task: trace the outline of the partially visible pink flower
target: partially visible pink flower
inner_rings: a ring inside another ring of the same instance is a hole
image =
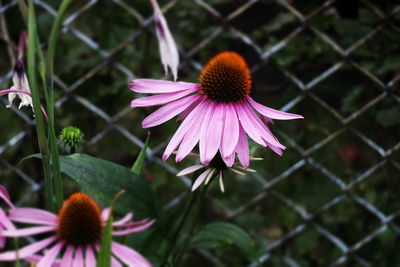
[[[1,207],[0,210],[0,232],[6,229],[13,230],[15,229],[14,225],[12,224],[7,215]],[[11,208],[15,207],[14,206],[10,200],[10,198],[7,189],[3,186],[0,185],[0,198]],[[6,238],[0,235],[0,248],[2,248],[5,246],[5,242]]]
[[[242,175],[246,175],[241,171],[255,172],[253,169],[245,168],[236,164],[233,161],[231,167],[228,167],[222,159],[220,153],[217,153],[215,157],[211,161],[210,163],[206,165],[200,164],[191,166],[184,169],[177,174],[177,176],[181,176],[190,174],[201,169],[206,169],[197,177],[192,186],[192,191],[194,191],[203,184],[208,184],[214,176],[219,178],[220,191],[225,192],[224,181],[223,183],[224,173],[227,171]],[[258,160],[260,158],[250,158],[254,160]],[[192,155],[197,156],[197,155],[192,153]]]
[[[26,246],[15,251],[7,251],[0,254],[0,261],[15,261],[17,258],[35,262],[37,267],[60,266],[96,266],[96,255],[100,248],[100,242],[103,230],[110,213],[110,209],[106,208],[102,212],[95,201],[86,194],[82,193],[75,193],[68,198],[65,202],[57,215],[51,213],[43,210],[32,208],[14,208],[9,211],[9,219],[14,222],[37,225],[21,229],[8,229],[0,233],[4,237],[14,238],[21,237],[26,237],[39,234],[52,233],[51,236]],[[151,266],[151,263],[133,249],[112,240],[111,248],[112,252],[112,266],[118,267],[123,265],[121,263],[131,266]],[[146,219],[134,222],[131,221],[133,215],[130,213],[121,219],[113,222],[113,236],[119,236],[126,235],[146,230],[154,223],[154,220]],[[43,255],[37,254],[43,251]]]
[[[169,67],[173,75],[175,82],[177,79],[178,68],[179,62],[179,55],[177,47],[169,29],[169,28],[165,19],[156,0],[150,0],[153,7],[154,13],[154,19],[156,27],[156,32],[158,40],[161,59],[166,74],[168,74],[168,67]]]
[[[182,123],[170,141],[163,155],[165,161],[177,148],[176,161],[180,161],[188,155],[199,142],[200,158],[202,165],[208,165],[217,153],[220,153],[227,167],[232,167],[236,154],[244,168],[249,167],[249,152],[247,136],[262,146],[271,148],[277,155],[282,155],[285,146],[280,143],[270,130],[267,123],[274,119],[283,120],[300,119],[304,116],[284,112],[267,107],[257,102],[250,97],[251,79],[250,71],[244,59],[235,52],[222,52],[211,59],[203,69],[200,75],[200,84],[146,79],[133,80],[128,87],[135,92],[157,94],[152,96],[136,99],[131,102],[131,107],[146,107],[162,105],[163,106],[151,114],[142,122],[142,127],[147,128],[159,125],[177,116]]]

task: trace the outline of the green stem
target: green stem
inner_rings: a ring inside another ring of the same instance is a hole
[[[53,171],[54,179],[54,189],[56,200],[56,205],[57,209],[61,208],[63,201],[63,190],[60,166],[59,153],[57,145],[57,140],[55,132],[54,119],[54,60],[59,31],[62,25],[62,21],[71,2],[71,0],[63,0],[59,8],[53,25],[51,31],[49,39],[48,46],[46,61],[46,71],[47,79],[50,85],[47,91],[46,100],[49,119],[48,129],[49,145],[51,153]]]
[[[47,205],[48,209],[54,211],[53,200],[53,187],[51,177],[50,161],[48,155],[48,150],[46,134],[45,129],[44,119],[41,111],[40,104],[40,98],[37,84],[36,67],[36,56],[35,56],[37,48],[37,40],[36,21],[34,7],[32,0],[29,0],[28,17],[28,43],[27,56],[28,74],[32,95],[33,104],[36,121],[36,127],[38,138],[39,148],[41,153],[44,170]]]
[[[24,20],[26,24],[28,20],[28,8],[24,0],[17,0],[17,3],[22,15]]]
[[[184,210],[179,218],[179,221],[177,226],[169,242],[168,243],[166,251],[164,254],[163,260],[161,266],[166,266],[168,260],[173,249],[173,246],[176,245],[176,242],[180,232],[183,228],[193,205],[196,201],[195,200],[195,196],[196,194],[191,193],[188,201],[186,205]]]
[[[191,224],[187,233],[184,237],[183,245],[182,245],[180,250],[177,253],[177,255],[173,266],[179,266],[179,265],[184,253],[188,247],[189,243],[193,236],[195,228],[196,228],[198,221],[199,214],[202,206],[204,197],[208,188],[211,183],[206,184],[208,185],[204,185],[200,193],[198,194],[196,206],[191,220]]]
[[[54,60],[56,48],[57,41],[59,32],[62,25],[62,22],[68,8],[71,3],[71,0],[63,0],[58,10],[57,15],[53,24],[50,35],[48,45],[47,56],[46,61],[47,71],[47,75],[50,82],[50,88],[53,88],[54,65]]]

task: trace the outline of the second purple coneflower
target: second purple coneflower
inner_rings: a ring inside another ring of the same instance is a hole
[[[1,231],[0,236],[10,238],[27,237],[39,234],[53,233],[48,237],[14,251],[8,251],[0,253],[0,261],[15,261],[19,259],[35,262],[37,267],[60,266],[96,266],[96,255],[100,248],[100,242],[103,230],[110,215],[110,207],[101,211],[98,205],[89,195],[82,193],[74,193],[64,203],[57,215],[43,210],[32,208],[14,208],[9,211],[8,219],[16,223],[24,223],[37,225],[21,229],[8,229]],[[131,266],[137,266],[148,267],[152,264],[134,250],[122,244],[112,241],[111,246],[112,257],[111,258],[111,266],[116,267],[121,267],[122,263]],[[126,235],[142,231],[147,229],[153,224],[154,220],[146,219],[141,221],[131,222],[132,214],[130,213],[123,218],[112,223],[113,229],[112,236],[119,236]],[[38,253],[43,252],[43,255]]]

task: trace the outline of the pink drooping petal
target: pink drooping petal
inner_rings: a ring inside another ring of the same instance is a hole
[[[194,172],[202,168],[204,168],[204,166],[202,165],[193,165],[195,166],[191,166],[184,169],[180,171],[177,175],[178,176],[183,176]]]
[[[177,117],[176,121],[179,122],[183,121],[190,113],[199,103],[199,102],[204,101],[204,99],[207,97],[203,96],[194,101],[188,108],[187,108]]]
[[[96,260],[95,255],[93,249],[91,245],[87,245],[85,251],[86,252],[85,259],[85,267],[92,266],[96,266]]]
[[[2,232],[1,233],[2,236],[11,237],[21,237],[39,234],[52,231],[54,231],[57,229],[53,226],[40,226],[36,227],[31,227],[22,229],[6,230]]]
[[[0,185],[0,198],[4,200],[8,206],[12,208],[14,207],[10,200],[10,198],[9,194],[7,190],[4,186]]]
[[[241,104],[236,104],[235,107],[240,123],[243,128],[248,135],[257,143],[263,146],[267,146],[266,145],[259,133],[251,122],[251,121],[247,114],[243,109]]]
[[[2,227],[3,225],[5,229],[13,230],[17,229],[15,227],[9,219],[8,217],[2,209],[0,207],[0,224]]]
[[[112,225],[113,226],[115,227],[120,226],[126,223],[132,219],[133,215],[133,213],[129,213],[127,214],[122,218],[113,222]]]
[[[82,247],[78,247],[76,250],[76,252],[73,262],[73,267],[84,267],[84,263],[83,252]]]
[[[203,122],[200,137],[200,159],[203,164],[208,164],[214,157],[218,151],[219,147],[220,147],[222,135],[223,127],[224,110],[224,106],[220,104],[216,104],[211,110],[211,114],[209,122],[205,117]]]
[[[182,99],[177,100],[166,105],[160,108],[146,117],[142,123],[142,127],[144,128],[148,128],[156,126],[161,124],[171,119],[187,108],[191,103],[200,97],[200,95],[192,95],[194,96],[189,96]]]
[[[267,144],[270,149],[280,156],[284,155],[283,154],[283,150],[280,148],[274,146],[270,144]]]
[[[189,89],[190,88],[198,87],[198,85],[194,83],[180,82],[167,81],[163,80],[149,79],[138,79],[131,81],[129,84],[129,88],[135,92],[140,93],[152,93],[156,94],[163,93],[167,93],[176,92]]]
[[[56,236],[53,236],[43,240],[26,246],[16,251],[8,251],[1,253],[0,254],[0,261],[13,261],[17,260],[17,258],[23,259],[32,255],[33,255],[47,246],[54,242],[57,238]]]
[[[199,142],[201,129],[205,114],[200,109],[194,116],[193,120],[195,121],[190,129],[183,138],[176,155],[176,161],[179,162],[189,154],[197,144]]]
[[[304,117],[300,115],[281,111],[270,108],[263,105],[254,101],[251,97],[247,96],[246,98],[248,102],[252,105],[254,109],[264,116],[273,119],[284,120],[299,119],[303,119]]]
[[[133,228],[122,230],[117,230],[112,232],[113,234],[113,235],[117,236],[122,235],[126,235],[134,233],[143,231],[149,228],[155,221],[156,220],[151,220],[146,223],[138,226],[133,227]]]
[[[274,124],[273,120],[268,117],[264,116],[263,115],[264,120],[268,123],[270,123]]]
[[[233,166],[235,159],[235,152],[232,152],[231,155],[227,156],[229,157],[224,157],[222,158],[226,166],[229,168]]]
[[[192,191],[196,190],[204,181],[207,177],[209,173],[210,173],[212,169],[208,169],[202,173],[195,181],[192,187]]]
[[[74,247],[72,246],[67,246],[66,251],[65,251],[63,256],[61,260],[60,266],[71,266],[73,261],[73,257]]]
[[[41,224],[50,225],[56,225],[56,215],[53,214],[49,212],[43,210],[32,208],[14,208],[9,211],[9,218],[13,221],[25,223]]]
[[[55,244],[52,248],[45,252],[44,256],[40,259],[36,266],[39,267],[45,267],[52,266],[55,261],[58,254],[60,252],[64,245],[64,241],[63,243],[62,241]]]
[[[239,140],[237,145],[236,150],[237,155],[240,162],[244,168],[248,168],[250,163],[249,150],[249,146],[247,137],[242,127],[243,126],[240,126],[239,133]]]
[[[106,209],[105,207],[102,211],[102,212],[101,216],[103,221],[105,222],[107,221],[109,216],[110,216],[111,210],[108,206]]]
[[[152,266],[150,262],[141,255],[132,249],[124,245],[120,244],[116,242],[112,242],[112,253],[123,262],[129,266],[152,267],[150,266]]]
[[[141,226],[148,223],[148,222],[153,221],[155,220],[148,218],[144,218],[146,219],[143,219],[139,221],[135,221],[131,222],[118,226],[119,227],[125,227],[123,228],[132,227],[136,227]]]
[[[247,103],[242,103],[241,106],[242,110],[250,120],[251,123],[260,136],[268,143],[276,147],[280,148],[285,149],[285,145],[284,147],[271,132],[268,128],[261,120],[258,116],[251,108]]]
[[[207,134],[209,131],[209,127],[210,121],[213,115],[214,107],[214,103],[210,101],[207,101],[207,103],[203,110],[204,116],[203,121],[201,125],[200,136],[199,144],[200,158],[201,162],[203,165],[207,165],[204,160],[205,156],[207,141]]]
[[[225,104],[225,112],[224,125],[223,134],[221,142],[221,149],[220,149],[222,157],[227,157],[233,153],[238,141],[239,135],[239,122],[237,117],[235,108],[230,104]]]
[[[0,247],[1,249],[4,248],[6,242],[6,238],[2,236],[0,236]],[[3,231],[3,228],[0,224],[0,231]]]
[[[131,107],[148,107],[152,106],[163,105],[179,99],[188,95],[189,94],[194,92],[198,90],[197,88],[191,88],[189,89],[177,92],[162,94],[136,99],[131,101]]]
[[[194,119],[197,117],[197,113],[201,110],[202,110],[204,105],[205,105],[206,101],[203,101],[199,103],[199,104],[188,116],[182,123],[173,136],[165,150],[164,154],[163,155],[163,160],[166,160],[180,143],[188,131],[191,130],[192,125],[198,122]]]
[[[111,266],[114,267],[122,267],[122,265],[115,257],[111,257]]]

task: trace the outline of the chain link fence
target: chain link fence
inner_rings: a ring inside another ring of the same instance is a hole
[[[244,177],[227,176],[225,195],[215,188],[210,191],[202,216],[203,221],[227,220],[240,225],[266,248],[260,260],[261,266],[396,266],[400,264],[400,257],[397,251],[400,238],[400,202],[398,196],[400,181],[400,98],[398,82],[400,78],[400,7],[391,1],[355,1],[237,0],[233,1],[215,0],[159,1],[181,51],[180,80],[195,82],[203,64],[216,53],[223,50],[236,50],[247,59],[253,75],[253,95],[259,102],[272,107],[305,115],[305,121],[278,122],[270,127],[288,148],[282,158],[260,149],[255,155],[264,157],[264,161],[251,163],[258,172]],[[106,0],[76,1],[64,21],[56,59],[56,113],[58,129],[71,124],[79,126],[85,134],[87,142],[82,151],[129,166],[142,146],[147,132],[140,127],[140,122],[152,109],[132,110],[128,103],[136,96],[127,89],[127,82],[137,77],[160,78],[162,72],[152,20],[152,11],[148,1]],[[41,192],[43,181],[39,164],[30,159],[20,163],[21,158],[37,151],[34,123],[30,110],[6,109],[7,99],[1,97],[0,167],[1,183],[7,185],[18,205],[42,204]],[[190,177],[175,178],[177,171],[190,164],[190,159],[178,164],[171,159],[166,162],[161,160],[161,154],[173,131],[177,126],[174,121],[153,129],[145,175],[169,210],[184,201],[191,183]],[[16,1],[3,1],[0,8],[1,48],[0,84],[5,88],[9,87],[18,33],[25,28]],[[250,264],[232,248],[221,251],[195,250],[185,260],[186,265],[244,266]],[[36,0],[40,33],[45,38],[56,11],[58,1]],[[78,187],[66,180],[66,191],[71,192]]]

